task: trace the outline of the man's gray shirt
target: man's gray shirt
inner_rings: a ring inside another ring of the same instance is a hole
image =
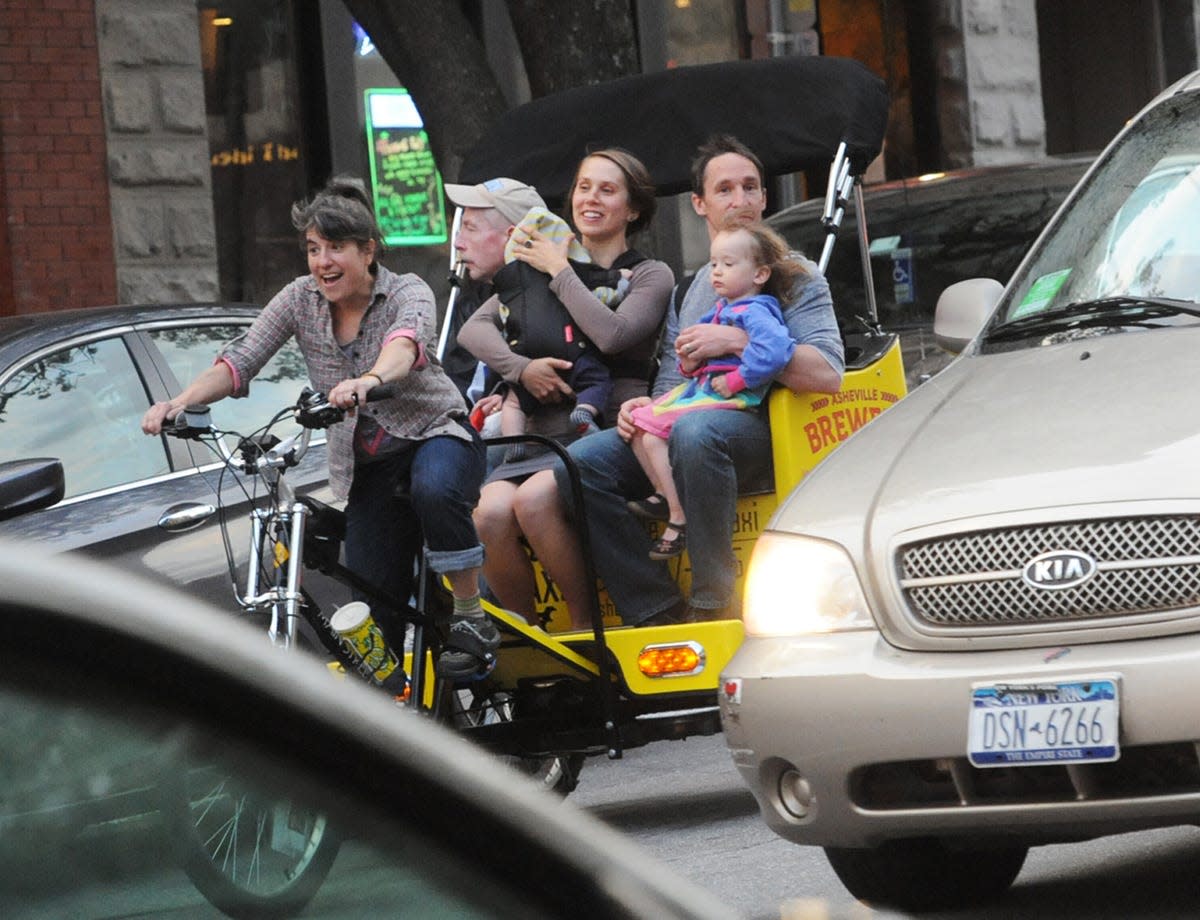
[[[783,307],[784,319],[795,342],[816,348],[839,374],[844,373],[844,350],[834,311],[829,286],[816,264],[800,255],[792,253],[804,266],[807,273],[797,281],[791,301]],[[669,307],[660,352],[659,367],[651,393],[657,398],[685,380],[678,367],[674,344],[681,329],[694,325],[714,306],[717,296],[710,281],[710,265],[706,263],[695,275],[677,314],[673,300]]]

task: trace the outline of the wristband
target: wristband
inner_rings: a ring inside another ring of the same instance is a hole
[[[379,386],[384,384],[383,378],[378,374],[373,372],[367,372],[360,376],[365,377],[370,376],[375,378],[379,382]]]

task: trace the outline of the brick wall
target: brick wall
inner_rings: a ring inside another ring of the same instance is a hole
[[[109,202],[104,119],[93,0],[0,0],[0,218],[0,316],[116,302],[116,279]]]

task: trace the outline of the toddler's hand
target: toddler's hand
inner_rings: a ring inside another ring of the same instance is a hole
[[[636,429],[631,416],[633,410],[642,406],[648,405],[653,401],[648,397],[634,397],[624,402],[620,407],[616,426],[620,437],[626,442],[630,441]]]
[[[733,394],[726,379],[726,375],[722,374],[711,378],[710,383],[713,389],[720,395],[725,398],[730,398]]]

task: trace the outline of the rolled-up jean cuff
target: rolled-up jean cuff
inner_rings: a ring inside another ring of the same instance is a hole
[[[679,605],[682,598],[679,597],[647,613],[640,619],[635,622],[628,621],[622,618],[623,625],[636,627],[655,616],[666,612]]]
[[[438,550],[426,549],[426,557],[430,566],[438,573],[452,573],[482,566],[484,558],[484,548],[480,543],[475,546],[467,549],[453,550]]]

